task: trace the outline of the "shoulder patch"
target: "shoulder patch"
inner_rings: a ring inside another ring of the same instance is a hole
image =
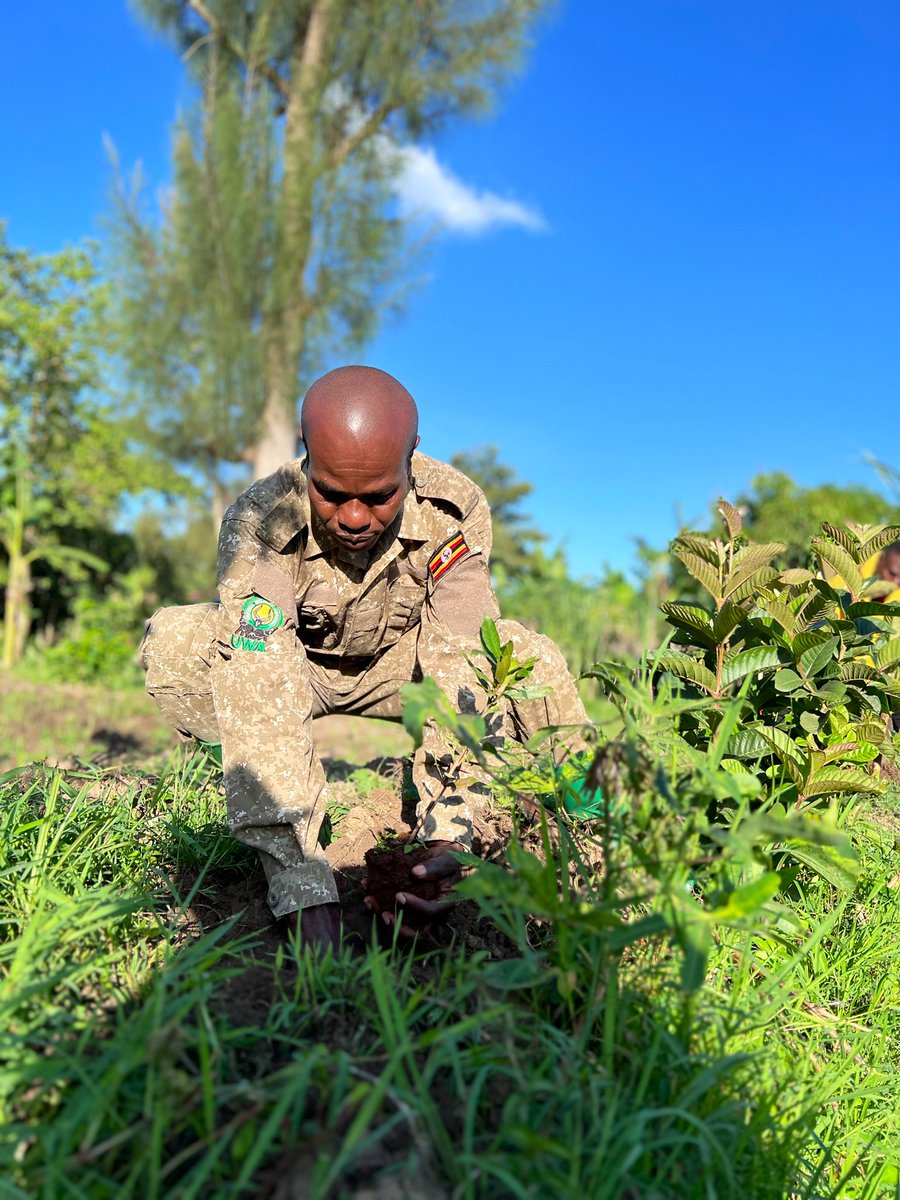
[[[284,624],[284,615],[281,609],[259,596],[253,595],[243,603],[239,627],[231,636],[232,648],[258,652],[265,652],[267,638]]]
[[[458,532],[446,541],[430,559],[428,569],[433,581],[436,582],[459,561],[469,553],[469,548],[462,533]]]

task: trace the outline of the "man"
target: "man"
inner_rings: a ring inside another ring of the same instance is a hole
[[[873,569],[870,570],[871,560],[864,568],[863,572],[865,579],[872,575],[885,582],[893,585],[894,591],[886,591],[884,595],[877,597],[879,601],[887,603],[900,603],[900,542],[894,542],[886,547],[878,557]]]
[[[258,849],[268,879],[270,908],[293,929],[299,924],[306,944],[337,945],[340,934],[338,895],[326,856],[317,843],[325,808],[325,776],[313,743],[312,718],[331,712],[400,720],[402,683],[432,675],[461,709],[473,711],[481,699],[463,652],[476,648],[482,619],[500,617],[488,572],[491,537],[490,515],[483,493],[457,470],[418,454],[417,411],[413,399],[396,379],[374,368],[343,367],[315,382],[303,402],[300,433],[308,455],[249,487],[226,513],[219,538],[218,573],[219,603],[162,609],[152,618],[142,646],[147,688],[168,720],[185,735],[222,745],[229,826],[236,838]],[[414,869],[449,890],[460,871],[451,851],[472,846],[474,817],[487,789],[479,782],[458,788],[446,773],[450,757],[437,731],[429,730],[412,766],[419,797],[418,834],[432,848],[428,862]],[[505,731],[522,739],[546,724],[584,724],[586,715],[560,653],[550,641],[510,622],[499,622],[503,639],[513,638],[519,657],[538,656],[537,677],[555,688],[549,699],[518,703],[505,717]],[[402,901],[431,918],[440,906],[407,895]]]

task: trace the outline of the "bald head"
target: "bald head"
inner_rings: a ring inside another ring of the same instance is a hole
[[[360,366],[347,366],[329,372],[311,386],[303,402],[301,417],[301,436],[308,447],[323,434],[331,441],[336,437],[350,445],[379,443],[407,459],[417,443],[418,413],[414,400],[407,390],[391,375],[375,368]]]
[[[411,458],[417,443],[418,412],[411,396],[395,378],[375,368],[352,366],[331,371],[311,386],[303,402],[300,432],[307,449],[307,491],[313,511],[334,538],[353,551],[370,549],[399,513],[410,486]]]

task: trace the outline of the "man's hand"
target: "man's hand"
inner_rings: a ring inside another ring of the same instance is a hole
[[[416,929],[402,918],[402,914],[384,910],[380,911],[382,921],[390,928],[399,922],[399,932],[402,937],[411,939],[422,933],[430,935],[430,925],[434,920],[447,916],[454,903],[449,894],[462,877],[462,868],[452,855],[452,851],[463,851],[467,848],[457,842],[435,841],[428,844],[429,853],[427,859],[412,868],[411,873],[417,879],[436,881],[439,898],[435,900],[426,900],[408,891],[399,891],[395,896],[398,907],[415,914],[417,925]],[[367,895],[363,898],[365,906],[375,912],[379,910],[375,896]]]
[[[330,946],[336,956],[339,951],[341,939],[340,903],[327,903],[306,908],[288,914],[284,919],[284,927],[289,936],[296,937],[299,929],[300,944],[302,948],[311,950],[314,954],[323,955]]]

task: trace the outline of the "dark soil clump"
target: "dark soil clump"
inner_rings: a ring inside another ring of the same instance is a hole
[[[412,875],[412,868],[429,857],[429,847],[414,844],[400,837],[384,845],[368,850],[365,855],[367,874],[366,894],[373,896],[380,911],[393,912],[398,910],[395,898],[397,892],[413,894],[425,900],[432,901],[438,900],[441,896],[439,881],[419,879]],[[415,927],[426,922],[413,909],[400,907],[405,924]]]

